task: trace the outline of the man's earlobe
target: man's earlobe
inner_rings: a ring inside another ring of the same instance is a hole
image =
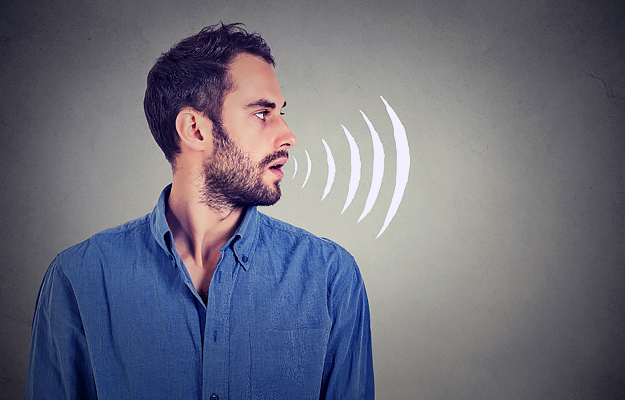
[[[204,151],[206,147],[212,128],[212,123],[210,120],[191,108],[187,108],[180,111],[177,116],[175,123],[177,132],[181,140],[181,146],[187,147],[191,150],[198,151]]]

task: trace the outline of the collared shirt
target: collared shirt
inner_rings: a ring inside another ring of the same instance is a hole
[[[247,209],[244,219],[232,238],[220,250],[221,256],[210,284],[206,306],[198,294],[176,249],[165,216],[169,187],[163,191],[153,212],[143,217],[101,232],[59,254],[49,267],[40,289],[34,316],[26,398],[77,399],[342,399],[374,398],[374,388],[368,303],[362,278],[353,257],[337,244],[260,213],[254,208]]]

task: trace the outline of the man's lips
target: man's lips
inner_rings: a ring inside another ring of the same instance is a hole
[[[281,178],[285,175],[281,169],[283,165],[287,162],[288,158],[284,157],[283,157],[276,160],[270,164],[269,169],[276,175],[280,178]]]
[[[281,157],[270,164],[270,168],[281,168],[287,162],[287,158],[285,157]]]

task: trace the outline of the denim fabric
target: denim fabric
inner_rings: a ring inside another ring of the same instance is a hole
[[[31,351],[26,394],[27,399],[286,399],[372,399],[374,390],[368,304],[363,281],[353,257],[338,245],[260,213],[254,208],[249,208],[238,230],[220,251],[221,256],[209,288],[207,307],[197,293],[188,273],[175,248],[165,215],[169,186],[163,192],[153,212],[118,227],[103,231],[59,254],[49,267],[39,292],[33,324]]]

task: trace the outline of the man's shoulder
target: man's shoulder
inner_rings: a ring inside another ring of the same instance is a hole
[[[318,236],[306,230],[262,213],[259,213],[261,230],[262,240],[269,240],[273,243],[279,243],[281,248],[292,248],[296,247],[301,250],[305,248],[310,252],[318,253],[318,256],[331,258],[338,257],[343,261],[353,262],[353,257],[347,250],[337,243],[329,239]]]
[[[83,264],[84,260],[97,255],[101,257],[113,254],[121,254],[130,248],[136,249],[138,243],[147,243],[146,239],[150,234],[149,214],[148,214],[117,226],[105,229],[78,243],[60,252],[55,259],[54,263],[69,267]]]
[[[282,235],[289,236],[297,240],[303,240],[312,242],[320,246],[333,247],[339,248],[344,250],[339,244],[329,239],[318,236],[304,229],[283,221],[274,217],[269,216],[259,211],[260,220],[259,221],[262,227],[263,226],[270,229],[267,230],[277,235]]]

